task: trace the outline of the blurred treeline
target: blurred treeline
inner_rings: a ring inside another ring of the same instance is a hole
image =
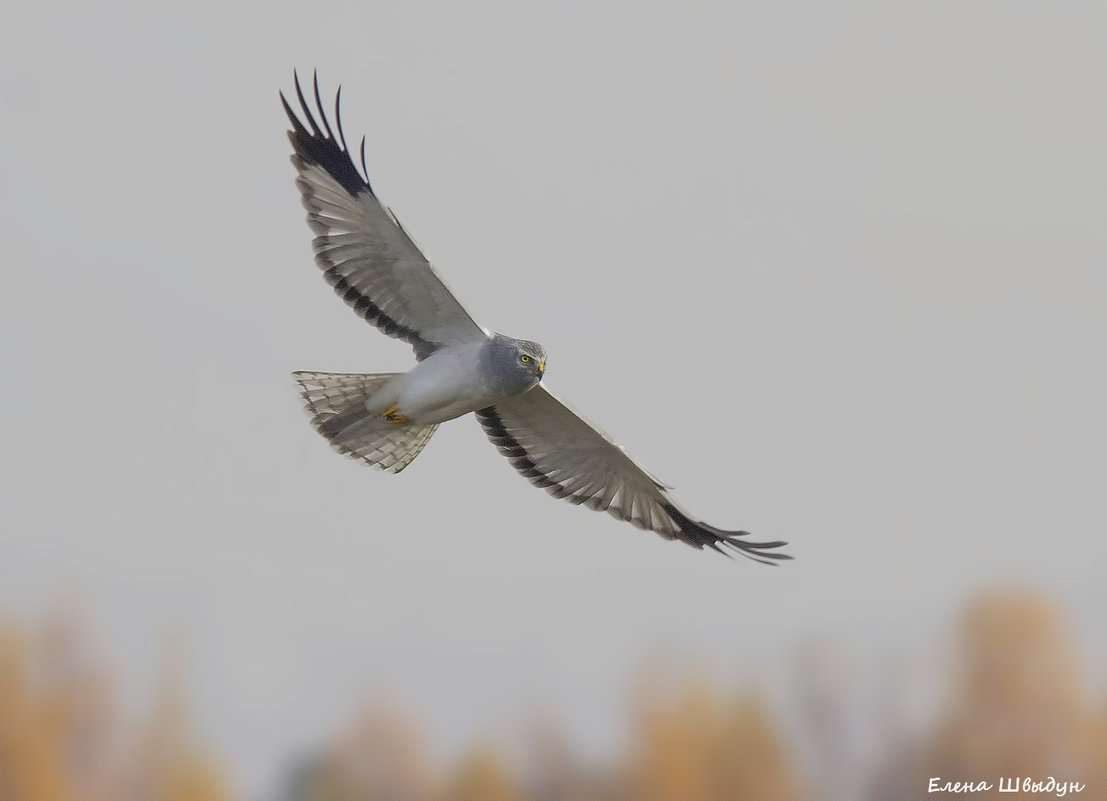
[[[646,674],[629,712],[631,737],[623,756],[599,762],[585,758],[553,723],[540,724],[514,744],[476,747],[448,766],[431,759],[415,720],[386,704],[372,704],[352,717],[347,727],[281,778],[280,801],[790,801],[893,801],[926,797],[930,780],[987,782],[993,789],[971,793],[972,798],[1013,799],[1017,794],[998,792],[1000,779],[1079,781],[1081,801],[1107,801],[1107,705],[1090,691],[1062,617],[1051,604],[1024,592],[992,592],[969,604],[952,637],[941,693],[921,727],[895,736],[875,725],[876,741],[858,747],[856,694],[817,665],[797,672],[794,713],[784,721],[757,689],[727,690],[708,680]],[[112,686],[81,629],[71,622],[55,620],[26,635],[0,625],[0,801],[219,801],[232,798],[215,755],[205,753],[193,735],[171,665],[154,706],[137,722],[123,720],[113,699]],[[910,681],[896,685],[907,701],[916,688]]]
[[[218,763],[203,752],[190,731],[187,713],[176,674],[179,666],[167,666],[158,698],[138,722],[123,714],[114,692],[112,682],[85,631],[68,615],[57,615],[29,634],[0,622],[0,801],[230,801]]]

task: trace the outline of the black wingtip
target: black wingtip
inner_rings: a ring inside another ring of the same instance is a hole
[[[342,129],[340,110],[341,86],[336,93],[335,115],[338,138],[334,135],[322,103],[317,72],[313,72],[312,85],[313,89],[314,111],[304,93],[298,72],[294,71],[294,87],[299,106],[299,115],[292,107],[282,92],[279,97],[292,127],[289,136],[297,156],[306,163],[319,165],[354,196],[365,190],[371,190],[364,154],[364,140],[361,154],[362,172],[359,172],[346,144]]]
[[[335,99],[335,110],[336,126],[338,130],[341,149],[346,152],[350,152],[346,142],[341,122],[340,110],[342,86],[341,84],[337,87]]]
[[[667,504],[664,508],[681,530],[679,538],[691,545],[700,549],[708,547],[729,557],[736,553],[758,563],[775,566],[781,561],[793,559],[789,554],[768,552],[787,545],[786,541],[755,542],[744,539],[750,532],[723,530],[702,521],[694,521],[673,504]]]
[[[773,567],[779,566],[781,561],[791,560],[795,558],[789,554],[781,553],[761,553],[762,549],[782,547],[788,544],[783,541],[778,541],[763,543],[752,543],[730,538],[716,542],[712,547],[728,556],[732,556],[731,552],[740,554],[753,561]],[[725,545],[730,551],[723,551],[718,544]],[[738,532],[738,534],[746,534],[749,532]]]
[[[324,111],[320,95],[319,85],[317,71],[313,75],[313,88],[316,107],[319,112],[321,121],[326,131],[327,138],[334,140],[335,138],[331,130]]]
[[[316,138],[322,138],[322,133],[312,116],[310,108],[306,102],[298,76],[298,73],[294,71],[294,82],[296,94],[301,108],[304,112],[307,121],[311,128],[312,136]]]
[[[366,137],[363,135],[360,146],[360,155],[363,173],[366,175],[366,186],[369,186],[368,176],[368,172],[366,164],[365,150],[366,142]]]

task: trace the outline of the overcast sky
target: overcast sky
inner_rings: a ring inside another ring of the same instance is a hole
[[[0,349],[2,360],[0,610],[31,620],[62,598],[78,606],[136,697],[154,674],[167,630],[186,636],[199,727],[248,789],[266,786],[287,758],[339,727],[369,691],[393,692],[445,749],[548,705],[592,743],[613,737],[635,665],[658,648],[730,675],[772,675],[805,640],[926,642],[980,586],[1017,582],[1060,600],[1094,665],[1107,663],[1101,613],[1105,603],[1107,196],[1107,10],[1086,3],[726,4],[559,3],[528,11],[521,4],[120,2],[46,4],[7,0],[1,12]],[[294,181],[278,92],[317,66],[325,96],[342,83],[346,137],[365,132],[372,182],[480,323],[545,345],[548,385],[621,442],[703,520],[788,541],[797,561],[772,569],[702,553],[550,498],[517,476],[469,418],[445,425],[402,476],[380,474],[336,456],[309,427],[288,374],[295,368],[370,372],[408,369],[411,352],[355,317],[319,278]]]

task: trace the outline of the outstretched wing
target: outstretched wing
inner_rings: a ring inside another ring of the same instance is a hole
[[[319,119],[317,123],[296,76],[295,89],[306,125],[295,114],[282,93],[280,97],[292,126],[289,136],[294,152],[291,159],[299,175],[296,180],[314,237],[313,245],[316,261],[334,290],[361,316],[388,335],[410,343],[420,361],[442,346],[488,336],[487,332],[477,324],[440,279],[437,273],[389,209],[382,205],[370,187],[365,166],[363,137],[361,147],[362,172],[358,171],[345,142],[340,119],[340,88],[335,99],[336,138],[321,104],[317,76],[314,81],[314,97]]]
[[[725,554],[722,545],[764,564],[792,557],[771,550],[787,544],[779,541],[758,543],[743,539],[749,532],[724,530],[690,519],[669,496],[667,487],[648,473],[619,446],[540,385],[523,394],[475,412],[486,434],[515,468],[535,486],[542,487],[556,497],[608,513],[642,528],[702,549],[705,545]]]

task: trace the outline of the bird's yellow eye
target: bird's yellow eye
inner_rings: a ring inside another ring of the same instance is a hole
[[[522,354],[520,357],[520,361],[524,363],[528,363],[530,361],[530,357],[526,354]]]

